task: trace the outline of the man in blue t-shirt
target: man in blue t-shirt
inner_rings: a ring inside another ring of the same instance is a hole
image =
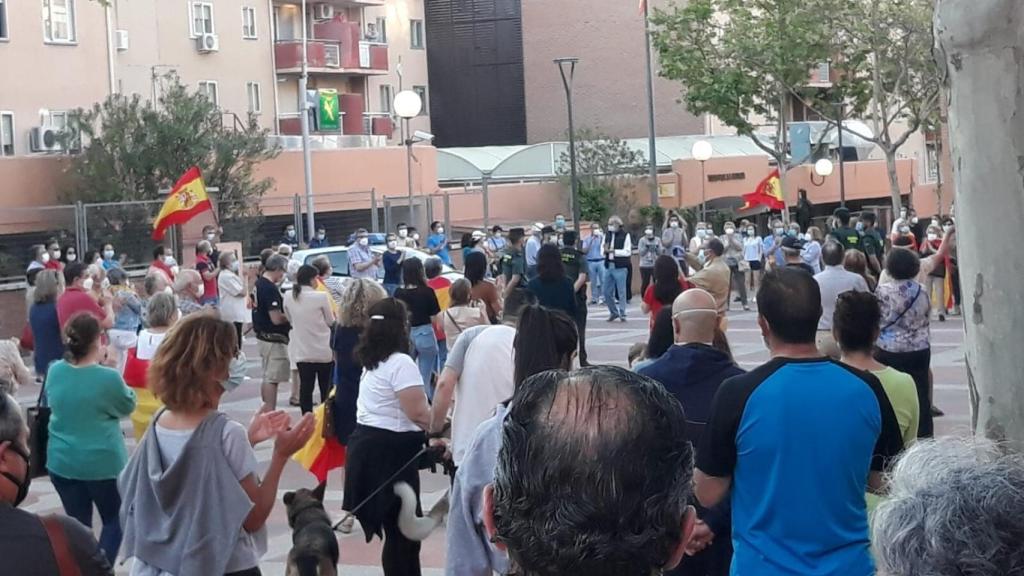
[[[438,221],[431,222],[431,235],[427,238],[426,248],[429,253],[438,257],[446,265],[451,266],[452,262],[449,254],[448,241],[443,224]]]
[[[884,466],[903,449],[896,414],[876,377],[820,356],[815,344],[816,327],[821,313],[821,295],[813,277],[800,270],[784,268],[766,274],[757,295],[760,328],[773,360],[749,373],[726,380],[717,393],[697,452],[696,495],[703,506],[714,506],[731,492],[734,554],[731,574],[765,576],[869,576],[875,573],[870,550],[865,491],[881,492]]]

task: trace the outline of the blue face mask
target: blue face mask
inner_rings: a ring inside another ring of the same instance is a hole
[[[794,229],[790,229],[787,231],[787,235],[791,237],[796,237],[798,234],[796,230]]]
[[[224,390],[229,393],[241,386],[245,379],[246,374],[247,362],[246,356],[243,352],[239,351],[238,355],[232,360],[229,366],[229,372],[228,379],[221,384]]]
[[[858,222],[856,225],[856,230],[859,232],[863,232],[864,230],[864,225],[862,222]]]

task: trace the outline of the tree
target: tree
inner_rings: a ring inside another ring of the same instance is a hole
[[[582,220],[603,221],[616,206],[616,192],[626,185],[631,185],[635,178],[646,173],[646,161],[643,152],[632,148],[620,139],[604,135],[589,129],[577,130],[576,139],[577,175],[579,183],[579,197]],[[559,166],[564,179],[568,183],[570,160],[569,151],[564,151],[561,156]]]
[[[90,221],[90,243],[115,242],[122,248],[129,248],[148,235],[149,222],[155,214],[155,203],[139,205],[138,201],[159,200],[161,189],[167,189],[191,166],[200,166],[207,186],[220,189],[214,194],[220,218],[227,221],[250,218],[259,215],[259,199],[273,184],[271,179],[256,179],[255,168],[258,163],[276,156],[279,150],[269,143],[267,130],[260,128],[253,118],[226,126],[223,112],[204,95],[186,89],[172,73],[164,78],[164,90],[156,106],[135,95],[114,94],[90,109],[80,109],[71,115],[68,132],[63,136],[83,144],[81,152],[74,156],[69,168],[71,187],[63,193],[67,202],[114,203],[110,206],[87,210],[87,218],[99,220],[99,225]]]
[[[949,109],[948,118],[957,196],[957,248],[965,301],[966,357],[974,433],[998,440],[1005,440],[1018,450],[1024,449],[1024,388],[1019,384],[1024,370],[1024,355],[1012,351],[1024,338],[1024,292],[1018,289],[1024,256],[1020,251],[993,249],[992,232],[1017,228],[1024,213],[1024,139],[1020,130],[1024,109],[1024,98],[1021,94],[1024,78],[1020,54],[1024,39],[1024,4],[1018,0],[939,0],[934,23],[942,60],[948,72]]]
[[[692,114],[713,114],[739,134],[750,138],[776,161],[784,180],[788,160],[787,125],[788,108],[794,95],[812,99],[812,90],[807,87],[813,69],[830,57],[829,31],[822,26],[822,10],[830,0],[691,0],[683,6],[675,6],[669,11],[656,10],[652,20],[655,27],[653,37],[660,59],[662,76],[683,83],[685,103]],[[771,126],[772,136],[767,137],[759,130],[762,124]]]
[[[821,115],[837,121],[837,103],[851,107],[846,115],[864,119],[873,127],[873,135],[861,134],[856,129],[845,128],[851,133],[878,146],[886,158],[894,213],[898,213],[901,206],[901,194],[896,167],[897,153],[912,135],[937,117],[942,93],[943,74],[932,53],[933,39],[932,27],[934,0],[832,0],[822,25],[833,31],[832,63],[838,95],[830,102],[803,100],[808,107],[818,110]]]

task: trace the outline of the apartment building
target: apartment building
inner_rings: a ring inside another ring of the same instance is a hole
[[[321,147],[378,146],[400,143],[400,131],[393,128],[392,99],[401,87],[419,91],[425,103],[423,114],[409,123],[412,130],[430,131],[425,35],[422,0],[311,0],[306,3],[306,17],[303,22],[301,0],[113,0],[106,6],[91,0],[0,0],[0,157],[61,152],[53,135],[64,127],[68,111],[93,105],[112,93],[137,94],[147,100],[158,98],[171,71],[186,85],[205,92],[222,110],[225,122],[237,126],[251,115],[260,125],[282,136],[299,135],[301,103],[306,102],[314,110],[322,92],[336,93],[342,120],[337,126],[323,123],[312,113],[312,133]],[[298,83],[301,68],[303,27],[308,37],[309,82],[306,98],[299,98]],[[286,148],[301,145],[296,139],[281,138]]]

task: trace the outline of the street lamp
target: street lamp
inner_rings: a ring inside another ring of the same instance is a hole
[[[309,120],[309,108],[307,96],[308,76],[308,39],[307,4],[306,0],[302,0],[301,7],[302,35],[302,58],[301,73],[299,79],[299,99],[302,111],[301,120],[301,126],[304,172],[305,196],[306,201],[308,238],[312,238],[315,231],[315,223],[312,168],[311,158]]]
[[[577,231],[577,247],[582,241],[579,234],[581,223],[581,212],[578,195],[577,167],[574,126],[573,99],[573,82],[575,69],[579,59],[575,57],[564,57],[553,60],[559,69],[566,95],[568,114],[569,146],[570,150],[570,182],[574,225]],[[566,68],[568,64],[568,75]]]
[[[706,140],[699,140],[693,144],[691,151],[691,156],[700,162],[701,166],[701,221],[706,222],[706,185],[705,162],[711,158],[713,154],[713,148],[710,142]]]
[[[817,161],[814,165],[812,174],[811,175],[811,180],[812,184],[819,187],[823,185],[826,178],[832,175],[834,171],[834,163],[829,159],[823,158]],[[816,175],[821,178],[820,182],[813,177]]]
[[[418,141],[409,130],[409,123],[411,119],[419,115],[422,109],[422,101],[418,93],[412,90],[404,90],[397,93],[393,102],[393,109],[398,116],[404,120],[404,133],[407,137],[404,141],[407,151],[407,185],[409,219],[413,222],[413,198],[412,157],[412,145]]]

